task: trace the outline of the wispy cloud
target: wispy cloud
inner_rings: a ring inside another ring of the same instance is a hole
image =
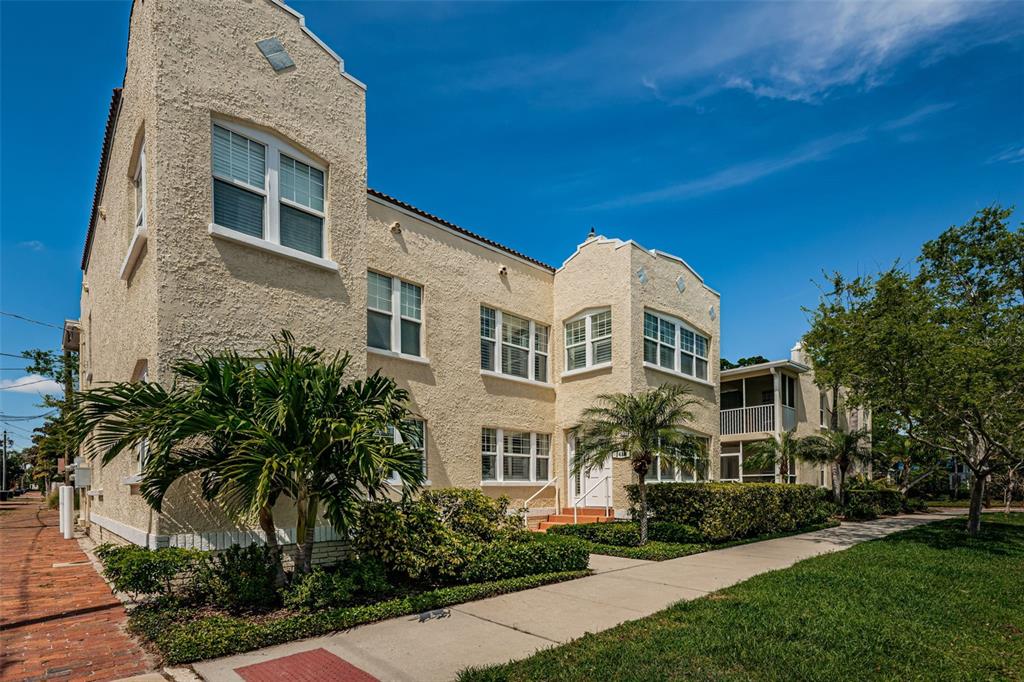
[[[933,115],[951,109],[957,105],[953,102],[940,102],[926,105],[902,117],[886,122],[879,126],[881,130],[888,131],[895,131],[911,127],[925,119]]]
[[[27,375],[16,379],[0,379],[0,390],[11,393],[32,394],[37,394],[41,395],[62,393],[64,388],[57,382],[39,375]]]
[[[1020,163],[1024,163],[1024,144],[1015,144],[1006,148],[988,159],[986,163],[1008,163],[1013,164]]]
[[[867,131],[858,130],[817,139],[800,147],[789,154],[775,157],[759,159],[734,165],[708,175],[649,191],[631,194],[587,207],[591,209],[612,209],[649,204],[662,201],[686,199],[721,191],[748,184],[769,176],[806,164],[825,159],[838,150],[867,140]]]
[[[36,252],[40,252],[45,250],[45,244],[38,240],[31,240],[27,241],[23,241],[18,243],[19,247],[28,249]]]

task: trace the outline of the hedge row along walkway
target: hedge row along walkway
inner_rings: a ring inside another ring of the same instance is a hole
[[[64,540],[58,530],[58,512],[47,509],[39,493],[31,493],[0,504],[0,681],[50,680],[113,680],[153,669],[150,661],[138,645],[124,633],[125,613],[120,603],[96,571],[76,540]]]
[[[193,668],[207,681],[274,679],[285,681],[308,679],[300,673],[314,658],[320,666],[329,661],[350,671],[333,679],[345,680],[451,680],[465,667],[495,664],[528,656],[536,651],[657,612],[678,601],[697,598],[764,572],[788,567],[803,559],[844,549],[861,542],[948,517],[946,513],[895,517],[864,523],[846,523],[838,527],[657,562],[592,555],[593,576],[460,605],[441,613],[394,619],[319,638],[315,638],[197,664]]]

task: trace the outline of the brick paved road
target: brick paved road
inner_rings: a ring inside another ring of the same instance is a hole
[[[46,508],[39,494],[35,492],[0,504],[0,681],[57,680],[111,680],[152,670],[152,662],[135,642],[124,633],[125,611],[75,541],[62,539],[59,533],[57,513]]]

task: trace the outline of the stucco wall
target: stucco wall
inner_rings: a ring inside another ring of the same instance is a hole
[[[481,430],[484,426],[555,434],[555,388],[480,373],[480,306],[485,305],[553,327],[552,312],[553,273],[472,242],[400,210],[370,199],[367,238],[367,268],[422,286],[423,350],[427,364],[366,351],[367,371],[379,369],[411,392],[412,409],[427,422],[427,474],[432,487],[481,487]],[[499,486],[488,484],[484,491],[493,496],[504,494],[517,501],[527,498],[541,486]],[[533,505],[553,504],[553,494],[546,492]],[[401,233],[392,233],[391,224],[399,221]],[[359,340],[360,351],[366,348],[365,339]],[[508,274],[498,274],[504,265]]]
[[[81,297],[81,385],[84,390],[106,382],[132,380],[139,361],[156,356],[158,295],[160,270],[150,241],[127,281],[120,279],[120,271],[135,230],[136,207],[134,179],[142,140],[153,133],[150,124],[156,111],[153,24],[154,3],[138,3],[132,13],[130,30],[133,38],[128,52],[124,86],[116,128],[114,132],[91,251],[83,277]],[[121,481],[138,472],[136,454],[124,453],[107,466],[101,466],[98,460],[93,462],[93,490],[103,490],[103,496],[84,498],[84,517],[92,511],[122,519],[124,523],[143,529],[154,529],[157,516]],[[147,212],[151,216],[155,208],[154,194],[150,190],[147,194]],[[147,185],[153,186],[153,163],[146,167]],[[90,443],[83,452],[93,452]]]

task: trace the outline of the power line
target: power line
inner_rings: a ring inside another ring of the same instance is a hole
[[[0,315],[5,316],[35,324],[49,327],[57,329],[62,329],[64,327],[47,322],[37,320],[20,315],[8,312],[0,311]]]
[[[0,390],[10,390],[44,382],[51,381],[50,379],[42,378],[29,382],[19,383],[3,387],[0,387]]]
[[[0,420],[27,421],[47,417],[54,414],[58,411],[55,409],[36,415],[14,415],[0,414]]]

